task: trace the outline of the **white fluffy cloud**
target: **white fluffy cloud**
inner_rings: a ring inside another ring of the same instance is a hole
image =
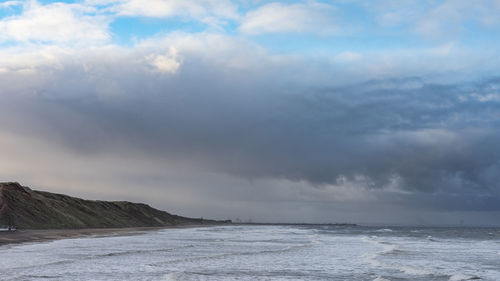
[[[108,23],[109,19],[94,14],[95,10],[88,6],[77,4],[55,3],[46,5],[42,5],[35,0],[25,4],[22,14],[0,19],[0,40],[5,41],[36,42],[54,42],[58,43],[79,42],[91,43],[107,41],[110,37],[108,30]]]
[[[9,7],[22,5],[22,2],[20,1],[5,1],[7,2],[0,3],[0,8],[7,8]]]
[[[93,4],[112,4],[109,9],[114,12],[119,16],[140,16],[161,18],[174,17],[180,17],[189,20],[197,20],[213,26],[223,25],[227,19],[233,20],[238,18],[237,6],[233,4],[231,0],[123,0],[101,1],[100,0],[87,2]]]
[[[498,16],[500,12],[500,2],[496,0],[473,1],[463,0],[426,1],[404,0],[398,1],[390,0],[368,2],[364,4],[371,12],[375,11],[375,17],[377,22],[382,26],[404,26],[409,31],[414,32],[422,36],[436,39],[453,37],[470,28],[470,24],[488,28],[497,28],[500,24],[500,20]]]
[[[173,74],[177,72],[177,71],[181,65],[177,54],[177,50],[174,48],[170,48],[166,54],[154,54],[146,56],[146,61],[153,67],[155,72],[164,73],[169,73]]]
[[[333,19],[334,8],[330,5],[314,2],[310,2],[306,4],[293,4],[289,5],[280,3],[273,3],[267,4],[247,13],[242,20],[240,28],[242,32],[250,34],[273,33],[287,33],[291,32],[300,33],[310,33],[330,34],[338,31]]]

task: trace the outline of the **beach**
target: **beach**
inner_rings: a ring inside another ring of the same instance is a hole
[[[143,232],[162,229],[158,227],[138,227],[134,228],[104,228],[82,229],[58,229],[36,230],[27,230],[5,231],[0,232],[0,246],[8,244],[13,244],[33,242],[38,242],[62,239],[71,238],[75,238],[93,236],[106,236],[139,234]]]
[[[13,244],[48,241],[73,238],[92,237],[101,237],[143,234],[150,231],[154,231],[163,229],[176,228],[205,227],[209,227],[211,225],[179,225],[177,226],[151,227],[112,228],[96,228],[74,229],[30,229],[11,231],[0,231],[0,246],[9,244]]]

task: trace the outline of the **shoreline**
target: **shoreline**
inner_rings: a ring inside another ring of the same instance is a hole
[[[0,232],[0,247],[8,245],[29,243],[44,242],[65,239],[91,237],[91,236],[100,237],[105,237],[129,235],[136,235],[147,232],[152,231],[165,229],[188,228],[202,227],[219,226],[216,224],[211,225],[205,224],[198,225],[180,225],[156,227],[139,227],[117,228],[95,228],[73,229],[24,229],[13,232]]]
[[[322,225],[320,224],[306,224],[300,223],[296,224],[288,223],[232,223],[230,224],[191,224],[154,227],[138,227],[116,228],[93,228],[71,229],[22,229],[11,232],[0,232],[0,247],[8,245],[17,244],[43,242],[65,239],[89,237],[93,236],[98,237],[104,237],[128,235],[137,235],[145,232],[166,229],[187,228],[206,227],[226,225],[234,225],[232,226],[245,225],[265,226],[274,225]],[[330,225],[348,225],[346,224],[327,224]]]

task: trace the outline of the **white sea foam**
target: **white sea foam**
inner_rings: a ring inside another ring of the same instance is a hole
[[[392,280],[382,277],[377,277],[377,278],[372,281],[390,281]]]
[[[456,275],[452,275],[449,279],[449,281],[458,281],[473,280],[477,280],[482,279],[476,276],[472,276],[463,274],[454,274]]]
[[[208,228],[172,229],[149,232],[142,235],[69,239],[50,242],[5,246],[0,248],[0,257],[1,280],[44,280],[48,279],[80,281],[91,280],[286,280],[351,280],[370,281],[405,280],[446,280],[453,281],[481,279],[488,281],[500,281],[500,264],[498,260],[498,236],[489,237],[487,232],[481,234],[489,239],[453,237],[458,231],[442,232],[446,230],[419,229],[419,238],[412,232],[399,229],[376,236],[365,234],[375,232],[378,228],[335,228],[335,233],[327,228],[272,226],[227,226]],[[427,236],[431,236],[436,241],[428,241]]]
[[[444,275],[438,272],[426,269],[409,266],[402,266],[400,267],[396,267],[396,269],[400,270],[400,271],[410,275],[432,275],[437,276]]]
[[[384,229],[379,229],[375,231],[377,232],[393,232],[393,230],[388,228],[382,228]]]
[[[434,238],[433,237],[433,236],[428,235],[426,238],[427,240],[435,242],[438,241]]]

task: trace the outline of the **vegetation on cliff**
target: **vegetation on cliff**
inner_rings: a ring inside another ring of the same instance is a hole
[[[0,225],[14,225],[19,228],[30,229],[52,229],[75,228],[109,228],[132,227],[156,227],[182,225],[228,223],[220,221],[187,218],[155,209],[145,204],[121,201],[117,202],[86,200],[65,195],[33,190],[18,183],[0,183]]]

